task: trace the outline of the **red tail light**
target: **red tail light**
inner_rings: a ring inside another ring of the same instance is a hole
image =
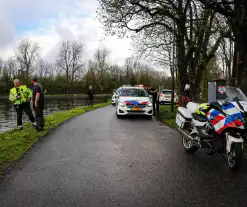
[[[162,93],[160,93],[160,97],[162,97]]]

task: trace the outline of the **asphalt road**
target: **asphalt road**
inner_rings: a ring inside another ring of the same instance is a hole
[[[233,174],[228,171],[227,163],[219,156],[207,157],[203,151],[198,151],[195,155],[189,156],[183,151],[180,138],[177,132],[153,120],[132,118],[116,119],[113,105],[104,108],[89,112],[66,123],[57,129],[35,146],[31,152],[17,164],[1,184],[0,199],[0,207],[12,207],[54,207],[58,206],[71,207],[104,206],[108,207],[123,206],[142,207],[146,206],[179,207],[215,207],[223,206],[232,207],[247,207],[247,171],[246,163],[238,174]]]

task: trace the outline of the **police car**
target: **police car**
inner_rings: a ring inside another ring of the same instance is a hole
[[[126,87],[122,88],[118,96],[118,99],[116,107],[116,115],[118,118],[122,116],[129,115],[143,115],[148,116],[151,118],[153,114],[153,110],[152,101],[149,95],[145,89],[141,87]]]
[[[122,88],[127,87],[132,87],[129,85],[123,85],[123,86],[118,88],[113,94],[112,99],[112,105],[116,105],[118,96]]]

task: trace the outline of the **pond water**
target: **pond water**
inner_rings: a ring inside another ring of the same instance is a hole
[[[81,98],[83,97],[77,98],[71,98],[71,97],[66,99],[65,97],[50,97],[45,100],[46,101],[44,113],[45,115],[49,114],[53,112],[66,110],[70,109],[74,107],[84,106],[88,104],[87,98]],[[1,133],[8,130],[9,129],[16,127],[16,113],[12,103],[8,102],[8,98],[1,98],[0,101],[0,133]],[[97,103],[102,103],[106,101],[106,97],[96,97],[94,102]],[[24,112],[23,121],[28,121],[28,118]]]

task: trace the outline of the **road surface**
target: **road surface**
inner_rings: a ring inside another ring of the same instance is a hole
[[[89,112],[66,123],[57,129],[39,143],[11,172],[4,180],[1,185],[0,196],[0,207],[57,207],[72,207],[103,206],[107,207],[124,206],[143,207],[147,206],[164,207],[215,207],[223,206],[234,207],[247,206],[247,169],[245,164],[239,174],[233,174],[229,172],[226,162],[217,156],[210,158],[200,151],[193,156],[185,155],[181,145],[181,140],[177,132],[153,120],[143,119],[116,119],[113,105]]]

